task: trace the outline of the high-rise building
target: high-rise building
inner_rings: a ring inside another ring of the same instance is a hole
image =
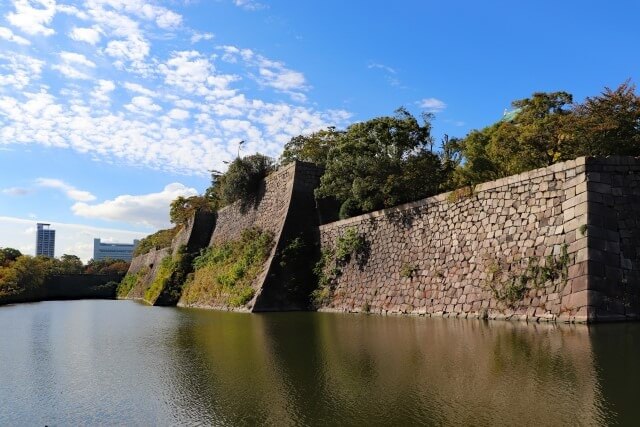
[[[139,240],[134,240],[133,244],[117,243],[102,243],[100,238],[94,238],[94,249],[93,260],[96,261],[108,259],[121,260],[129,262],[132,260],[134,248],[139,244]]]
[[[37,223],[36,250],[36,256],[41,255],[53,258],[55,250],[55,230],[50,229],[50,224],[41,223]]]

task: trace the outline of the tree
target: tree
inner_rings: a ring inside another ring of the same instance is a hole
[[[22,256],[22,254],[19,250],[12,248],[6,247],[8,248],[0,248],[0,265],[4,265],[6,263],[10,263],[15,261],[18,257]]]
[[[57,274],[80,274],[83,272],[84,268],[83,264],[79,257],[75,255],[64,254],[60,259]]]
[[[442,184],[441,168],[438,156],[431,151],[433,140],[431,133],[432,114],[424,114],[422,126],[405,108],[399,108],[394,116],[379,117],[365,122],[352,124],[339,138],[334,148],[329,151],[325,173],[321,179],[320,187],[316,191],[316,197],[336,197],[345,207],[341,211],[352,214],[374,210],[425,197],[436,193]]]
[[[257,152],[257,154],[235,159],[229,166],[227,172],[221,175],[216,174],[212,174],[212,184],[205,193],[205,197],[211,200],[215,200],[218,209],[239,200],[247,201],[254,198],[258,191],[260,182],[274,169],[274,161],[270,158]]]
[[[284,146],[284,150],[279,161],[284,165],[290,163],[296,160],[301,161],[310,162],[323,167],[325,166],[328,158],[329,152],[338,142],[344,133],[343,131],[337,131],[335,127],[328,127],[327,129],[321,130],[308,135],[302,135],[294,137]]]
[[[516,100],[512,104],[517,111],[512,119],[502,120],[481,130],[473,130],[460,144],[464,158],[463,165],[454,173],[454,181],[459,184],[467,185],[494,179],[541,167],[548,166],[556,162],[574,158],[577,150],[570,137],[568,128],[574,115],[571,108],[572,96],[565,92],[553,92],[551,93],[534,93],[531,98]]]
[[[578,155],[640,155],[640,97],[635,94],[636,87],[627,81],[614,90],[607,88],[598,96],[592,97],[587,97],[583,103],[576,106],[575,111],[575,119],[570,128],[575,145],[578,146]]]
[[[209,212],[213,211],[214,203],[209,199],[204,196],[194,196],[188,197],[178,196],[170,205],[170,222],[176,225],[185,225],[189,219],[193,216],[196,211],[202,211]]]

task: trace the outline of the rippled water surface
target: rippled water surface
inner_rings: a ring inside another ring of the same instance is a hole
[[[186,309],[149,307],[128,301],[86,301],[42,302],[0,308],[0,426],[9,425],[407,425],[570,425],[635,424],[640,420],[640,324],[603,325],[599,327],[534,325],[504,322],[306,313],[293,313],[253,315]]]

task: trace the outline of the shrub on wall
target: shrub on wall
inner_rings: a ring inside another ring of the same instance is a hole
[[[335,281],[342,273],[342,268],[346,265],[353,259],[360,264],[365,263],[368,250],[366,238],[357,231],[356,227],[348,227],[341,236],[338,237],[334,248],[330,249],[325,249],[321,254],[321,258],[315,266],[314,271],[318,279],[318,287],[312,292],[311,296],[313,304],[318,308],[328,301],[331,294],[331,290]]]
[[[147,253],[152,250],[165,248],[171,246],[172,240],[181,228],[177,226],[170,229],[160,230],[140,240],[140,241],[133,253],[134,256],[138,256]]]
[[[127,273],[118,286],[116,292],[116,296],[119,298],[125,298],[129,293],[139,282],[145,275],[149,273],[149,267],[142,267],[137,273],[133,274]]]
[[[251,228],[243,231],[240,239],[226,242],[209,247],[194,259],[195,271],[185,287],[182,300],[187,305],[205,304],[238,307],[243,306],[253,298],[254,294],[253,282],[260,273],[273,245],[273,236],[271,232],[263,231],[256,228]]]

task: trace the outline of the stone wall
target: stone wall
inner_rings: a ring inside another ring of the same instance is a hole
[[[140,255],[134,258],[131,263],[127,274],[136,274],[143,269],[147,270],[144,275],[129,292],[126,298],[131,299],[142,300],[146,291],[154,281],[162,260],[166,257],[172,255],[173,248],[169,247],[158,250],[152,250],[146,254]]]
[[[640,318],[640,158],[611,156],[607,158],[587,158],[588,214],[588,250],[584,249],[580,255],[581,259],[586,259],[585,271],[588,275],[589,299],[589,315],[591,320],[602,321],[636,319]]]
[[[305,236],[311,248],[317,240],[318,215],[316,211],[313,190],[318,186],[321,173],[321,169],[311,164],[302,162],[295,162],[278,169],[263,180],[257,196],[251,201],[238,201],[218,211],[209,246],[239,239],[244,230],[253,227],[273,233],[274,245],[261,273],[254,281],[255,295],[252,301],[237,311],[258,311],[291,310],[308,308],[308,294],[313,283],[308,281],[302,286],[297,286],[295,290],[289,288],[283,289],[284,284],[290,279],[287,269],[279,268],[277,261],[278,256],[291,239],[301,235]],[[199,304],[194,306],[221,309],[231,309],[215,303]],[[178,306],[186,305],[183,301],[179,301]]]
[[[351,228],[364,238],[364,249],[334,272],[329,295],[321,305],[320,310],[331,311],[420,314],[424,315],[578,321],[586,321],[588,316],[587,261],[584,253],[587,247],[587,177],[584,157],[576,160],[479,185],[472,189],[464,189],[396,207],[320,226],[321,245],[324,251],[335,248],[341,236]]]

